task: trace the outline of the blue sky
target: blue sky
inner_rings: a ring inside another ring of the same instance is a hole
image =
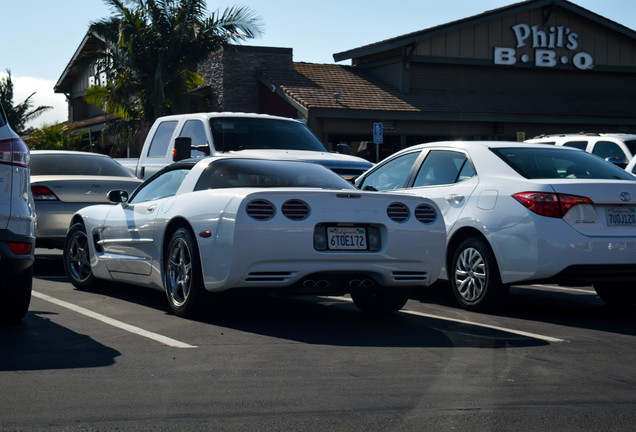
[[[296,0],[250,0],[224,1],[208,0],[208,8],[210,12],[236,5],[245,6],[256,12],[264,22],[264,33],[260,38],[247,41],[245,45],[269,46],[293,48],[294,61],[321,63],[334,63],[332,54],[478,14],[517,2],[513,0],[363,0],[323,0],[319,2],[300,2]],[[15,93],[14,103],[20,102],[30,94],[36,92],[33,99],[37,105],[54,105],[54,109],[32,123],[36,127],[65,120],[67,116],[64,96],[53,94],[53,88],[87,31],[90,23],[109,16],[111,11],[102,0],[0,0],[0,74],[4,75],[7,68],[11,70]],[[576,4],[630,28],[636,30],[636,15],[633,8],[633,0],[571,0]]]

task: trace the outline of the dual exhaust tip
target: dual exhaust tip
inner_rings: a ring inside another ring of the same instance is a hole
[[[330,286],[330,281],[322,279],[318,280],[308,279],[303,282],[303,287],[308,289],[315,288],[323,289]],[[374,280],[370,279],[352,279],[348,281],[348,286],[351,288],[358,288],[362,287],[365,288],[372,288],[375,284]]]

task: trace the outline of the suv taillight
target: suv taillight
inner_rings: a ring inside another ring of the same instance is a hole
[[[512,195],[520,203],[533,212],[540,215],[548,217],[560,218],[564,216],[570,208],[578,204],[593,204],[589,198],[580,196],[540,192],[523,192]]]
[[[11,139],[0,140],[0,163],[5,164],[24,167],[29,167],[30,161],[30,153],[28,148],[22,140],[18,138],[9,138]]]

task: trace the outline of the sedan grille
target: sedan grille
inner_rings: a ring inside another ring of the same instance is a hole
[[[247,204],[246,211],[249,216],[254,219],[263,221],[271,219],[274,215],[275,210],[273,204],[266,200],[260,199],[256,199]]]
[[[422,223],[426,224],[430,224],[436,220],[437,214],[435,209],[429,205],[425,204],[422,204],[417,206],[414,213],[417,220]]]
[[[285,202],[282,207],[282,213],[288,218],[292,220],[303,220],[307,218],[309,214],[309,208],[308,204],[300,200],[293,199]]]
[[[394,202],[388,206],[387,210],[387,214],[390,219],[394,221],[399,223],[407,221],[410,217],[410,213],[408,207],[402,203]]]

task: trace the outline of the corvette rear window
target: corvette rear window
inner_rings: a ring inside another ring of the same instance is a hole
[[[283,187],[302,187],[332,189],[356,189],[350,183],[328,169],[320,165],[304,162],[248,159],[222,159],[209,164],[201,175],[194,190],[252,187],[262,188]]]
[[[571,179],[583,178],[590,179],[612,179],[635,180],[634,176],[622,169],[604,160],[599,157],[583,151],[564,148],[553,148],[513,147],[511,148],[491,148],[491,151],[522,176],[528,179],[560,179],[564,178]]]

